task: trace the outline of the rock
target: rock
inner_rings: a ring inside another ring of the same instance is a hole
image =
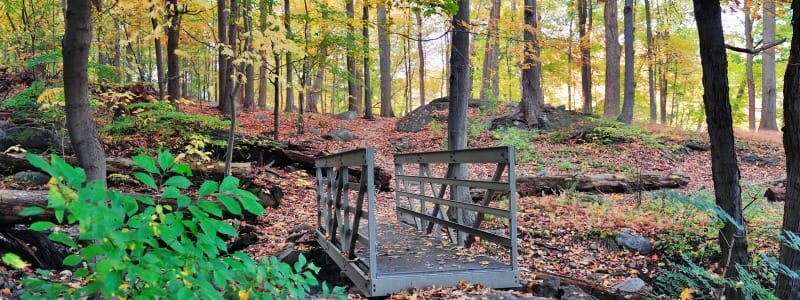
[[[623,246],[632,250],[638,251],[641,255],[648,255],[652,251],[652,247],[649,239],[644,237],[640,235],[634,230],[630,228],[623,228],[615,235],[615,240],[619,246]]]
[[[255,115],[255,119],[261,120],[265,120],[267,119],[267,115],[263,113],[259,113]]]
[[[400,119],[395,126],[395,130],[401,132],[417,132],[421,130],[430,123],[433,119],[433,112],[429,107],[430,103],[429,105],[419,107],[415,109]]]
[[[347,111],[334,115],[334,118],[342,120],[354,120],[360,117],[361,116],[359,112],[355,111]]]
[[[753,164],[759,166],[764,165],[769,166],[773,166],[777,164],[777,159],[768,157],[762,157],[755,154],[751,152],[750,152],[741,156],[740,160],[747,163]]]
[[[560,289],[560,279],[557,277],[553,277],[542,280],[542,283],[534,288],[534,291],[540,296],[551,298],[557,297]]]
[[[294,263],[298,261],[299,256],[302,252],[297,249],[293,243],[282,250],[281,250],[274,256],[280,261],[286,263],[290,265],[294,265]]]
[[[68,270],[64,270],[60,272],[59,271],[59,276],[66,278],[68,278],[72,277],[73,274],[72,271]]]
[[[571,285],[567,285],[563,290],[564,294],[561,296],[561,300],[599,300],[598,298],[591,295],[585,292],[577,286]]]
[[[320,135],[321,133],[320,129],[312,128],[307,131],[310,133],[316,135]]]
[[[397,152],[405,152],[414,148],[416,147],[411,143],[410,142],[408,138],[404,136],[403,136],[396,138],[392,138],[390,139],[390,143],[392,146],[392,151]]]
[[[643,289],[647,285],[642,279],[638,278],[628,278],[627,280],[612,287],[620,291],[630,293],[635,293]]]
[[[50,179],[50,176],[41,172],[35,171],[23,171],[17,173],[13,175],[14,180],[18,183],[27,186],[35,186],[47,184]]]
[[[694,142],[691,141],[684,144],[684,145],[687,149],[697,151],[708,151],[710,148],[710,144],[706,143]]]
[[[336,129],[330,131],[323,135],[321,136],[325,139],[336,141],[342,141],[347,142],[352,141],[352,140],[357,138],[355,134],[353,134],[350,130],[346,129]]]
[[[19,145],[24,149],[30,151],[42,152],[52,149],[56,149],[60,150],[63,146],[62,137],[50,130],[35,127],[23,126],[7,128],[4,135],[0,136],[0,151],[3,151],[12,146]]]

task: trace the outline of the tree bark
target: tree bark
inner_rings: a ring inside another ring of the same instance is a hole
[[[317,68],[316,73],[312,82],[311,89],[308,94],[308,101],[307,105],[306,110],[310,112],[319,112],[317,107],[321,100],[322,92],[322,85],[325,79],[325,72],[327,57],[327,45],[321,45],[319,51],[319,60]]]
[[[227,71],[228,57],[223,54],[224,48],[223,48],[228,42],[228,38],[229,12],[226,8],[226,4],[227,0],[217,0],[218,18],[218,33],[217,31],[220,46],[218,49],[218,80],[217,97],[218,107],[224,115],[229,115],[231,111],[231,108],[226,101],[228,92],[227,91],[228,76]]]
[[[419,90],[420,104],[421,106],[426,104],[425,83],[425,76],[426,72],[425,65],[425,55],[422,38],[423,40],[423,26],[422,21],[421,14],[419,10],[415,11],[417,30],[417,50],[419,59],[418,70],[419,86]]]
[[[169,21],[169,25],[167,28],[167,93],[169,100],[173,102],[178,100],[181,96],[180,91],[180,84],[181,80],[180,71],[180,60],[176,52],[179,46],[180,21],[181,15],[177,0],[167,0],[167,17]]]
[[[381,117],[394,117],[394,114],[392,106],[392,97],[391,90],[392,86],[391,65],[391,47],[387,29],[387,16],[386,5],[382,3],[377,7],[378,33],[379,55],[380,89]]]
[[[581,82],[583,101],[583,113],[588,114],[592,114],[592,106],[593,104],[591,90],[592,86],[591,69],[591,55],[590,51],[591,39],[591,32],[588,28],[588,23],[591,17],[591,7],[590,0],[578,0],[579,20],[580,55],[581,67]]]
[[[291,52],[287,52],[285,55],[286,61],[286,83],[285,108],[285,112],[294,112],[296,109],[294,98],[294,92],[293,79],[294,75],[293,60]],[[292,36],[291,29],[290,0],[284,0],[284,25],[287,32],[287,35]]]
[[[154,32],[154,46],[155,50],[156,62],[156,71],[157,83],[159,95],[159,100],[164,100],[165,96],[165,81],[163,69],[163,57],[161,44],[161,40],[158,34]],[[150,11],[151,15],[150,18],[152,26],[154,31],[157,29],[158,25],[158,21],[155,17],[154,13],[156,2],[150,7]]]
[[[81,166],[85,170],[88,181],[99,181],[105,184],[106,175],[105,156],[104,150],[99,140],[88,97],[88,59],[92,36],[91,6],[89,0],[68,0],[65,15],[65,33],[62,41],[63,73],[65,100],[66,121],[71,141]]]
[[[245,111],[250,111],[254,109],[255,103],[255,78],[254,61],[246,64],[245,69],[245,75],[246,81],[245,86],[244,97],[242,103]],[[253,29],[250,5],[248,4],[244,6],[245,26],[245,32],[251,32]],[[245,49],[248,51],[253,51],[252,45],[253,41],[252,35],[249,33],[245,41]]]
[[[530,128],[539,124],[538,116],[539,117],[544,104],[540,78],[541,78],[541,64],[539,58],[540,51],[537,38],[538,33],[537,14],[537,4],[536,0],[525,0],[524,5],[524,22],[525,24],[523,28],[524,50],[525,55],[523,60],[522,77],[522,97],[520,103],[520,108],[525,122]]]
[[[365,105],[364,112],[364,118],[368,119],[372,119],[374,118],[372,110],[373,109],[372,100],[371,73],[370,62],[369,58],[370,54],[369,39],[369,30],[368,26],[369,18],[369,3],[365,1],[362,8],[362,26],[363,46],[364,56],[363,56],[364,100]]]
[[[633,46],[634,40],[634,29],[633,0],[625,0],[625,5],[623,10],[624,14],[624,33],[625,55],[625,64],[624,97],[622,111],[618,118],[618,120],[626,124],[631,124],[633,117],[633,113],[635,102],[635,90],[634,57],[635,55]]]
[[[605,92],[605,98],[603,114],[604,118],[609,119],[614,119],[619,115],[620,103],[620,61],[621,51],[618,38],[617,0],[606,0],[604,6],[604,10],[606,49]]]
[[[499,67],[499,41],[498,24],[500,16],[500,12],[501,0],[493,0],[490,11],[488,27],[484,53],[481,84],[481,88],[479,92],[479,99],[486,101],[489,100],[496,101],[499,91],[494,88],[494,80],[498,77]],[[531,41],[526,40],[526,45]],[[527,66],[529,64],[523,63]]]
[[[353,49],[355,48],[355,29],[352,23],[348,23],[347,44],[352,46],[347,46],[346,59],[348,90],[348,111],[361,111],[361,86],[358,78],[355,54]],[[354,13],[354,0],[346,0],[346,10],[348,19],[352,20],[355,18]]]
[[[775,70],[775,49],[771,47],[762,52],[762,109],[759,130],[777,130],[776,111],[776,93]],[[776,24],[775,15],[775,0],[765,0],[763,4],[763,44],[766,45],[773,43],[775,39],[775,28]]]
[[[755,90],[753,70],[753,54],[747,52],[746,57],[746,81],[748,97],[748,126],[749,130],[754,131],[756,130],[756,109]],[[744,34],[745,36],[745,45],[747,49],[753,49],[753,38],[752,34],[753,28],[753,22],[751,16],[751,4],[745,0],[743,9],[745,28]]]
[[[228,33],[227,37],[228,45],[232,50],[233,55],[225,58],[227,60],[225,73],[226,77],[225,90],[226,94],[224,96],[223,101],[227,107],[226,110],[228,117],[232,118],[236,110],[235,93],[237,70],[234,62],[234,58],[238,53],[238,37],[239,27],[238,23],[239,19],[239,4],[238,0],[231,0],[231,3],[229,16]]]
[[[257,104],[260,109],[265,109],[267,105],[267,73],[270,71],[266,60],[267,58],[266,53],[263,51],[259,53],[262,61],[259,67],[259,72],[258,102]],[[267,30],[267,16],[270,12],[268,2],[271,0],[259,0],[259,30],[263,32]],[[217,0],[221,2],[225,0]]]
[[[650,0],[644,0],[645,8],[646,33],[647,45],[647,52],[648,82],[648,91],[650,111],[650,123],[654,125],[657,121],[657,101],[655,93],[656,88],[655,83],[654,57],[653,48],[653,38],[651,17]]]
[[[786,168],[787,172],[784,214],[782,228],[782,232],[800,233],[800,14],[794,13],[792,17],[792,39],[788,61],[784,79],[784,103],[783,110],[785,121],[783,141],[786,157]],[[776,296],[781,299],[797,299],[800,294],[800,279],[794,279],[779,273],[776,284]],[[780,251],[780,263],[796,272],[800,271],[800,252],[782,243]],[[792,11],[800,13],[800,0],[793,0],[791,4]]]
[[[740,174],[736,158],[727,73],[727,58],[721,20],[721,9],[719,1],[694,0],[694,11],[698,29],[701,61],[703,72],[702,80],[704,91],[703,98],[711,147],[712,174],[717,205],[730,216],[731,220],[726,220],[719,234],[719,238],[722,257],[721,264],[725,271],[723,276],[734,279],[738,277],[737,266],[746,267],[749,263],[746,235],[744,228],[740,183]],[[725,286],[724,295],[726,299],[744,299],[743,291],[735,286]]]

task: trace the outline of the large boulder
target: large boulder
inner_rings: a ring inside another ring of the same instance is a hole
[[[613,286],[613,288],[618,290],[622,292],[630,293],[634,293],[638,292],[644,288],[646,284],[642,279],[638,278],[629,278],[623,282]]]
[[[342,120],[354,120],[360,117],[361,115],[359,112],[355,111],[347,111],[334,115],[334,118]]]
[[[644,237],[640,235],[634,230],[630,228],[623,228],[615,235],[615,240],[617,244],[626,248],[637,251],[643,255],[648,255],[652,251],[652,247],[649,239]]]
[[[428,105],[425,106],[421,106],[415,109],[408,114],[404,116],[398,121],[396,125],[395,130],[401,132],[417,132],[421,130],[430,123],[433,119],[433,112]]]
[[[49,150],[62,148],[64,144],[61,136],[50,130],[41,128],[25,126],[18,126],[5,129],[4,133],[0,134],[0,153],[10,147],[17,145],[28,151],[41,152]]]
[[[14,181],[25,186],[37,186],[46,184],[50,180],[50,176],[41,172],[35,171],[24,171],[16,173],[13,177]]]
[[[335,141],[341,141],[348,142],[353,140],[357,138],[357,136],[349,130],[347,129],[336,129],[330,131],[323,135],[321,136],[325,139],[327,139]]]

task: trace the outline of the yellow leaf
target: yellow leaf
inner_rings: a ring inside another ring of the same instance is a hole
[[[694,289],[690,288],[686,288],[681,292],[680,297],[680,299],[683,300],[688,300],[693,299],[693,294],[695,291]]]
[[[247,300],[249,297],[249,289],[245,290],[243,290],[238,292],[238,296],[240,300]]]

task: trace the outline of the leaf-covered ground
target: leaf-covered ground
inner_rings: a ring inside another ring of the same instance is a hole
[[[714,224],[708,214],[676,201],[672,195],[661,191],[632,194],[586,194],[566,191],[562,194],[519,198],[520,264],[524,281],[533,282],[544,274],[557,274],[601,287],[610,287],[630,277],[639,277],[650,283],[667,259],[678,260],[680,252],[695,257],[712,271],[720,267],[711,263],[715,259],[716,235]],[[687,195],[698,195],[713,200],[713,183],[711,179],[710,152],[686,150],[683,145],[689,141],[703,143],[707,141],[703,134],[685,132],[668,128],[648,126],[623,133],[632,135],[628,142],[605,144],[601,141],[589,142],[571,139],[568,134],[582,128],[565,128],[548,132],[509,131],[494,132],[481,128],[470,132],[470,147],[485,147],[517,143],[519,159],[518,176],[541,174],[609,173],[630,176],[640,173],[667,173],[680,170],[691,177],[690,185],[676,192]],[[305,133],[297,134],[297,115],[281,115],[280,140],[295,143],[313,143],[319,148],[330,152],[361,147],[377,147],[377,165],[390,171],[393,148],[403,136],[402,143],[411,146],[411,152],[441,150],[444,144],[446,123],[436,122],[418,133],[400,133],[393,130],[398,118],[344,121],[320,114],[306,114],[304,118]],[[762,196],[766,183],[785,176],[785,162],[778,132],[753,134],[737,132],[737,148],[740,156],[767,158],[767,164],[760,161],[739,163],[744,187],[743,201],[749,205],[746,215],[754,251],[775,255],[777,251],[776,236],[782,214],[782,203],[767,203]],[[301,224],[314,224],[316,219],[314,179],[303,171],[287,173],[279,169],[280,175],[269,180],[279,181],[287,195],[283,204],[260,220],[260,243],[247,250],[254,255],[270,255],[286,246],[284,240],[289,229]],[[651,240],[657,250],[648,256],[616,247],[612,235],[623,227],[632,228]],[[239,115],[244,133],[259,133],[271,128],[272,118],[268,112],[252,112]],[[441,294],[492,293],[475,286],[465,284],[459,287],[431,289],[402,294],[395,297],[437,296]],[[352,142],[335,142],[324,140],[308,129],[317,129],[323,132],[341,128],[351,130],[359,137]],[[378,192],[379,217],[393,218],[393,194]],[[482,120],[481,112],[470,108],[471,127]],[[206,113],[207,108],[185,107],[188,112]]]

